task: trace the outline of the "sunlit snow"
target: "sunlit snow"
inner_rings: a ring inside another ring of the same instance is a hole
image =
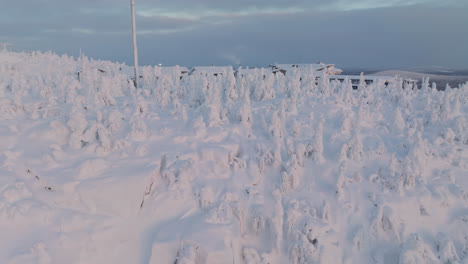
[[[14,53],[3,51],[0,57],[0,263],[197,263],[468,263],[468,83],[456,89],[437,90],[426,84],[422,89],[403,89],[397,85],[362,84],[354,91],[349,80],[339,83],[315,72],[288,70],[285,75],[263,69],[235,70],[229,67],[219,76],[194,74],[181,77],[180,68],[142,67],[138,90],[134,88],[124,65],[85,58],[79,59],[47,53]]]

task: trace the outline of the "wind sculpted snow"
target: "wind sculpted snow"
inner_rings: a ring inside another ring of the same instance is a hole
[[[468,84],[441,92],[426,86],[418,91],[362,84],[354,91],[350,82],[330,82],[324,74],[316,85],[313,72],[290,72],[274,75],[264,69],[235,71],[228,69],[220,76],[187,75],[181,78],[176,66],[171,74],[158,67],[143,67],[140,88],[135,90],[124,65],[84,58],[78,60],[48,53],[0,53],[0,263],[269,263],[468,263]]]

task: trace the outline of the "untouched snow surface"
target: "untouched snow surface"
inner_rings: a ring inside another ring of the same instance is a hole
[[[385,264],[468,263],[468,85],[440,92],[426,86],[419,91],[360,85],[359,90],[352,90],[350,82],[330,83],[325,75],[315,86],[315,77],[291,71],[285,75],[273,75],[266,70],[250,71],[235,77],[231,70],[219,78],[194,75],[180,79],[178,72],[162,75],[158,67],[142,67],[141,89],[135,90],[119,64],[38,53],[2,53],[0,60],[0,263],[178,263],[380,263]]]

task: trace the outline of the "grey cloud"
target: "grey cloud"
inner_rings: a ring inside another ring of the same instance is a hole
[[[379,12],[367,11],[340,13],[320,13],[289,16],[264,18],[260,21],[255,18],[244,19],[239,23],[218,26],[214,25],[204,29],[166,37],[157,41],[159,45],[151,47],[143,44],[143,50],[154,55],[150,63],[161,62],[165,63],[194,64],[198,61],[204,64],[231,63],[225,56],[220,58],[218,50],[222,50],[227,54],[237,46],[247,47],[239,55],[243,64],[260,66],[277,61],[286,63],[303,62],[315,62],[319,60],[336,63],[345,67],[363,67],[372,66],[384,68],[389,67],[400,67],[440,65],[458,67],[467,67],[468,55],[464,47],[468,40],[468,32],[464,26],[468,21],[463,15],[463,10],[423,8],[419,6],[412,8],[396,8],[383,10]],[[140,43],[156,41],[156,38],[144,38]],[[177,43],[174,48],[164,50],[162,47],[169,47],[171,43]],[[172,58],[180,58],[176,61]]]

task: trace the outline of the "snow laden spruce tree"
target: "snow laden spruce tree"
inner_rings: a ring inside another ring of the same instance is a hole
[[[130,0],[131,4],[131,8],[132,28],[133,46],[134,66],[134,73],[135,77],[134,82],[135,88],[138,88],[138,56],[137,51],[136,32],[135,13],[134,7],[135,5],[135,0]]]

